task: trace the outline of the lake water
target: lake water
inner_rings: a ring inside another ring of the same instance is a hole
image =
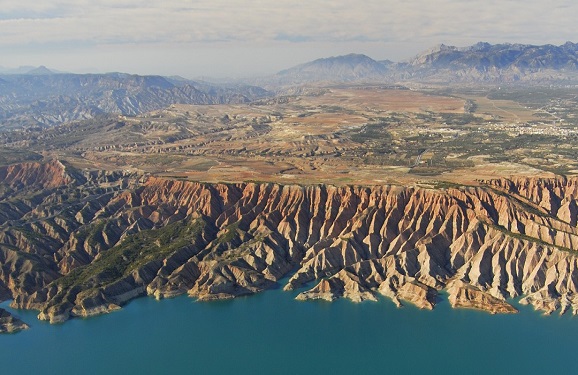
[[[31,329],[14,335],[0,335],[0,360],[3,374],[163,374],[401,374],[506,374],[575,373],[577,365],[575,360],[578,343],[578,317],[556,315],[545,317],[527,307],[521,307],[521,313],[514,315],[495,315],[469,310],[452,310],[445,299],[432,311],[422,311],[410,306],[398,309],[388,300],[355,304],[342,299],[332,303],[320,301],[300,302],[293,299],[297,293],[273,290],[253,296],[230,301],[203,303],[184,297],[159,301],[149,298],[141,298],[133,301],[120,311],[88,319],[74,319],[60,325],[52,325],[36,320],[36,312],[16,311],[17,315],[31,325]],[[6,301],[0,305],[11,311]]]

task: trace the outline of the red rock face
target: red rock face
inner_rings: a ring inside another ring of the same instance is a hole
[[[270,287],[294,270],[285,288],[298,288],[308,284],[312,289],[299,295],[299,299],[323,298],[331,300],[342,297],[355,301],[374,300],[379,293],[389,297],[399,304],[408,301],[424,308],[434,308],[437,290],[449,288],[454,306],[479,308],[494,312],[514,312],[505,299],[516,296],[547,312],[578,308],[578,276],[577,179],[524,179],[487,181],[480,186],[439,190],[391,186],[355,187],[311,186],[286,186],[274,184],[207,184],[151,178],[142,184],[129,183],[126,176],[107,177],[107,191],[103,192],[95,179],[84,178],[94,184],[75,182],[59,190],[71,196],[70,189],[82,189],[81,197],[96,188],[93,196],[64,204],[58,197],[44,198],[45,206],[27,207],[24,200],[4,205],[12,220],[20,220],[21,226],[1,227],[0,248],[12,262],[3,264],[0,289],[14,297],[16,306],[41,310],[41,317],[58,322],[77,315],[87,316],[115,309],[130,299],[147,293],[159,298],[186,293],[202,300],[228,298],[257,292]],[[118,254],[119,265],[132,256],[136,265],[123,268],[113,277],[97,265],[123,247],[124,242],[144,233],[164,233],[172,226],[203,228],[184,240],[171,232],[140,243],[137,253]],[[13,167],[10,179],[3,177],[4,183],[17,184],[35,180],[39,187],[58,182],[40,177],[41,173],[58,167],[38,164],[36,173],[19,173],[27,166]],[[29,273],[12,266],[22,253],[32,254],[30,270],[36,271],[33,283],[20,281]],[[75,285],[71,276],[66,283],[51,282],[60,274],[66,275],[76,270],[94,270],[94,274],[84,275],[83,283]]]
[[[52,160],[51,162],[45,163],[39,163],[35,162],[18,164],[4,167],[0,167],[0,183],[15,187],[35,187],[48,189],[57,187],[68,184],[73,180],[67,173],[65,167],[59,160]]]

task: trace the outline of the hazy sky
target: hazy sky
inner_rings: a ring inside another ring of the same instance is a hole
[[[366,54],[375,59],[404,60],[427,48],[440,43],[463,46],[482,41],[501,43],[561,44],[567,41],[577,42],[576,23],[578,16],[578,2],[571,0],[325,0],[81,0],[2,0],[0,15],[0,66],[45,65],[56,69],[78,72],[96,72],[119,71],[143,74],[181,75],[186,77],[211,76],[226,76],[233,77],[268,74],[317,58],[354,52]]]

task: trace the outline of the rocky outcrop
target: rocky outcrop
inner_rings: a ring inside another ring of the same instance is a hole
[[[493,314],[498,313],[514,313],[519,312],[514,307],[505,301],[494,296],[462,281],[457,280],[448,284],[449,301],[452,307],[472,308],[487,311]]]
[[[364,287],[362,282],[357,275],[345,271],[341,271],[336,275],[329,279],[325,279],[318,283],[315,287],[308,291],[300,293],[296,298],[298,300],[308,300],[321,299],[331,301],[341,297],[347,298],[354,302],[361,302],[366,300],[377,301],[374,292]]]
[[[1,308],[0,309],[0,333],[14,333],[23,330],[30,328],[27,324],[11,315],[9,312]]]
[[[307,287],[297,299],[349,299],[356,302],[375,299],[382,294],[400,305],[405,301],[425,309],[434,308],[440,290],[448,289],[452,306],[482,309],[495,313],[513,311],[506,299],[522,296],[522,301],[547,312],[577,310],[578,280],[578,236],[576,203],[578,179],[525,179],[485,181],[478,187],[439,189],[387,186],[360,187],[304,186],[244,183],[236,184],[205,184],[152,177],[141,183],[122,174],[108,177],[104,190],[101,177],[75,178],[73,182],[44,192],[36,207],[29,203],[30,190],[25,197],[15,194],[0,203],[12,208],[12,215],[0,228],[0,242],[14,260],[2,263],[0,290],[3,299],[13,298],[13,307],[39,309],[41,318],[53,322],[115,310],[131,299],[146,294],[161,298],[187,294],[203,301],[252,294],[272,287],[290,275],[285,290]],[[25,269],[5,265],[25,260],[30,264]]]
[[[437,293],[435,289],[432,288],[418,282],[409,282],[404,284],[399,288],[397,297],[400,299],[405,300],[412,303],[422,309],[426,309],[431,310],[435,307]]]
[[[15,189],[26,187],[34,187],[44,189],[48,189],[57,187],[68,184],[72,181],[72,177],[67,173],[66,168],[59,160],[53,160],[47,163],[32,162],[0,167],[0,183]]]

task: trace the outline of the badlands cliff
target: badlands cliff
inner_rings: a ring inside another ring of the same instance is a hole
[[[439,290],[447,290],[451,306],[483,309],[493,313],[517,312],[507,301],[515,296],[545,312],[578,310],[578,205],[578,179],[505,179],[480,182],[479,186],[431,189],[393,186],[352,187],[308,186],[245,183],[233,184],[206,184],[118,173],[80,172],[55,161],[0,168],[0,300],[13,299],[12,307],[39,310],[39,318],[59,323],[75,316],[90,316],[118,309],[130,299],[147,295],[162,298],[186,294],[201,300],[223,299],[254,293],[276,286],[281,279],[290,276],[285,289],[305,288],[298,300],[347,298],[353,301],[376,300],[379,294],[390,298],[397,304],[412,303],[424,309],[435,308]]]

